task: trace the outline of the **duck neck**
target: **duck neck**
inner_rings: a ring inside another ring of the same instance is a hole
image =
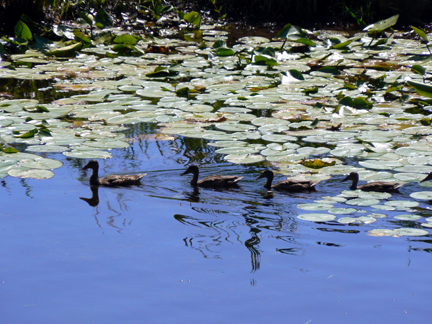
[[[98,175],[98,167],[96,167],[92,168],[93,171],[91,176],[90,179],[90,184],[93,185],[100,185],[100,183]]]
[[[356,190],[357,188],[358,180],[360,180],[356,177],[352,179],[352,183],[350,187],[351,190]]]
[[[266,189],[271,190],[272,188],[273,175],[271,174],[270,173],[267,177],[267,180],[264,186]]]
[[[193,177],[191,181],[191,185],[196,186],[197,186],[198,180],[199,171],[194,171],[193,173]]]

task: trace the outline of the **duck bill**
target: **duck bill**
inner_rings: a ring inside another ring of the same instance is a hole
[[[260,179],[266,176],[263,175],[265,174],[262,174],[256,178],[256,180]]]
[[[187,171],[183,172],[181,175],[180,173],[181,176],[185,175],[189,173],[190,172]]]
[[[352,179],[350,175],[347,176],[347,177],[342,180],[342,182],[347,181]]]

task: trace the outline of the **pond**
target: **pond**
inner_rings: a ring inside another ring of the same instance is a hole
[[[432,171],[430,126],[425,124],[429,114],[428,99],[421,97],[402,81],[406,76],[421,83],[423,78],[430,80],[430,64],[424,45],[413,40],[396,39],[369,49],[370,37],[365,35],[348,43],[345,51],[327,46],[334,34],[322,32],[305,54],[283,51],[274,56],[260,47],[279,48],[283,42],[259,37],[240,37],[231,50],[255,55],[255,60],[210,47],[206,48],[180,39],[155,39],[158,44],[176,49],[170,54],[148,52],[144,55],[112,57],[112,46],[102,45],[85,49],[75,58],[50,58],[34,52],[14,56],[0,68],[2,92],[21,86],[19,98],[0,100],[0,131],[3,151],[0,155],[1,196],[0,229],[2,243],[0,286],[3,306],[2,317],[6,323],[184,323],[255,323],[270,322],[311,323],[418,322],[430,319],[432,228],[431,183],[419,181]],[[81,169],[91,159],[99,159],[100,175],[148,173],[137,187],[90,187],[90,173]],[[200,177],[223,174],[243,176],[238,188],[226,189],[193,188],[190,175],[180,176],[190,164],[200,165]],[[275,182],[289,177],[319,181],[315,191],[287,193],[267,190],[259,176],[266,168],[275,171]],[[405,184],[395,194],[349,190],[350,182],[341,181],[351,172],[359,172],[361,181],[393,181]],[[202,26],[208,44],[227,38],[227,32]],[[408,68],[420,61],[426,71],[423,77]],[[149,44],[142,39],[136,46],[144,50]]]

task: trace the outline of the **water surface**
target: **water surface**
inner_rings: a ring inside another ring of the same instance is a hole
[[[419,227],[415,222],[404,222],[388,217],[368,225],[343,225],[335,222],[315,223],[297,219],[298,214],[305,212],[295,205],[338,194],[348,186],[338,177],[319,183],[317,192],[298,194],[269,193],[263,187],[263,180],[255,181],[263,167],[234,165],[225,162],[211,147],[188,140],[163,141],[149,135],[142,141],[135,135],[131,148],[112,151],[114,158],[101,162],[100,174],[133,173],[148,172],[141,187],[117,188],[98,188],[98,202],[88,183],[89,175],[80,170],[86,161],[66,158],[60,154],[47,154],[43,156],[62,160],[64,164],[50,180],[41,181],[8,177],[1,180],[0,235],[1,239],[0,276],[1,315],[4,323],[260,323],[366,323],[412,323],[429,320],[432,313],[430,308],[432,252],[430,237],[373,237],[366,234],[374,228]],[[245,176],[240,188],[222,191],[201,189],[197,192],[189,184],[190,176],[179,176],[189,162],[201,162],[203,176],[213,174],[240,174]],[[418,184],[408,184],[393,199],[406,199],[411,191],[419,191]],[[428,205],[422,204],[426,214]]]

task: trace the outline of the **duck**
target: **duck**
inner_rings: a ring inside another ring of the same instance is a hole
[[[274,172],[270,170],[266,170],[256,179],[267,178],[267,181],[264,186],[266,189],[270,190],[274,189],[280,191],[296,192],[307,191],[316,191],[315,187],[320,181],[305,180],[295,179],[286,179],[279,182],[273,185],[272,186],[272,182],[274,177]]]
[[[403,183],[387,182],[381,182],[383,181],[375,182],[370,182],[360,186],[357,186],[359,180],[359,176],[357,172],[351,172],[346,178],[341,181],[345,181],[352,180],[352,183],[350,187],[351,190],[355,190],[358,189],[364,191],[387,192],[398,192],[398,189],[404,185]]]
[[[99,163],[95,160],[91,160],[81,169],[83,170],[90,169],[94,170],[90,178],[90,185],[95,186],[100,185],[113,187],[118,186],[139,185],[141,179],[147,174],[127,175],[109,175],[99,179],[98,175]]]
[[[420,181],[420,183],[430,180],[432,180],[432,172],[430,172],[424,179]]]
[[[195,165],[190,165],[185,172],[182,173],[181,176],[192,173],[193,175],[191,182],[191,185],[206,188],[221,188],[238,187],[238,181],[244,178],[243,176],[239,176],[235,175],[231,176],[220,175],[210,176],[198,181],[199,167]]]

